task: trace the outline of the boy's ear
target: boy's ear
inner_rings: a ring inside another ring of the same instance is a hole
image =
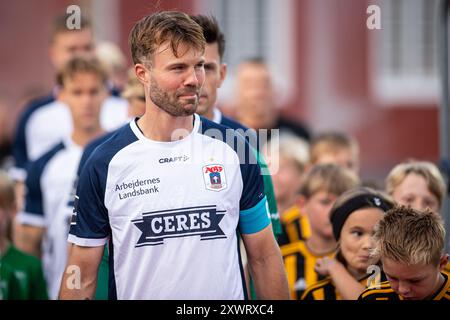
[[[448,262],[449,255],[448,254],[444,254],[440,259],[439,268],[439,270],[443,271],[446,266]]]
[[[297,196],[295,203],[300,209],[303,209],[307,202],[307,198],[303,195],[301,195],[301,194]]]

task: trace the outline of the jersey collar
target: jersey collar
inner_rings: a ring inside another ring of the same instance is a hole
[[[169,147],[183,142],[189,140],[195,133],[199,132],[200,125],[201,121],[199,116],[198,114],[194,114],[194,122],[193,129],[190,133],[190,134],[180,140],[166,142],[153,140],[146,137],[138,126],[137,122],[140,118],[136,118],[130,122],[130,127],[133,132],[139,140],[148,143],[154,144],[160,146],[165,146]]]

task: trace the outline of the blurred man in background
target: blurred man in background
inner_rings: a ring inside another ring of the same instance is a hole
[[[237,102],[235,108],[237,120],[246,126],[257,130],[261,129],[279,129],[281,133],[288,131],[308,141],[310,138],[310,134],[307,128],[301,123],[285,119],[280,115],[280,111],[276,104],[276,94],[270,70],[264,60],[260,58],[251,58],[240,63],[237,70]],[[269,138],[272,133],[268,130]]]
[[[35,100],[25,107],[24,111],[20,117],[15,134],[13,149],[15,164],[10,173],[16,181],[24,181],[26,177],[26,167],[29,162],[37,159],[63,138],[70,136],[72,129],[71,115],[67,105],[57,98],[59,89],[57,85],[48,96]],[[49,51],[50,59],[57,73],[72,57],[79,57],[90,58],[94,56],[94,38],[90,21],[82,16],[80,22],[80,29],[69,30],[66,24],[67,16],[63,15],[55,19],[52,28]],[[102,106],[101,119],[101,125],[106,130],[111,130],[123,124],[127,120],[126,109],[126,101],[115,97],[108,97]]]
[[[22,225],[16,238],[20,249],[43,259],[45,276],[47,281],[50,298],[55,299],[58,293],[61,279],[67,261],[67,238],[73,209],[66,206],[84,147],[93,139],[99,136],[104,132],[100,125],[99,117],[102,104],[108,93],[106,88],[107,76],[97,60],[76,57],[68,62],[58,75],[58,82],[60,86],[59,99],[68,105],[72,116],[73,128],[71,136],[64,139],[35,161],[31,162],[27,171],[26,187],[27,191],[24,210],[19,214],[18,219]]]

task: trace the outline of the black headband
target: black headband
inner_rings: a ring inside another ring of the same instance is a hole
[[[363,194],[350,199],[338,208],[332,212],[330,219],[333,229],[333,233],[336,240],[339,240],[341,231],[344,224],[350,214],[355,211],[360,209],[373,207],[378,208],[385,212],[392,208],[393,205],[382,197],[371,194]]]

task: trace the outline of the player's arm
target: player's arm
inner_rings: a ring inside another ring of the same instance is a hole
[[[15,239],[16,243],[15,244],[17,248],[36,257],[41,258],[41,247],[43,236],[45,231],[45,227],[33,226],[34,225],[21,224],[20,227],[15,229],[16,234]]]
[[[264,193],[264,184],[261,174],[261,169],[257,162],[255,155],[243,138],[241,141],[237,136],[237,143],[245,143],[248,159],[242,158],[242,153],[238,153],[240,162],[243,187],[240,202],[239,225],[239,230],[242,236],[248,259],[248,266],[255,285],[256,294],[259,299],[289,299],[289,291],[287,279],[282,260],[281,253],[274,236],[267,207],[267,199]]]
[[[254,280],[256,293],[259,299],[289,299],[289,290],[280,250],[275,240],[270,223],[262,230],[258,232],[249,234],[242,234],[242,236],[247,253],[249,270]]]
[[[342,299],[347,300],[357,300],[360,295],[366,288],[354,278],[340,262],[333,258],[326,257],[317,261],[315,268],[318,273],[324,275],[329,275],[332,279],[334,285],[341,295]]]
[[[73,244],[69,251],[70,252],[66,269],[62,279],[59,297],[60,300],[68,300],[66,299],[80,300],[93,299],[96,289],[98,269],[103,255],[104,246],[90,247],[84,247]]]

